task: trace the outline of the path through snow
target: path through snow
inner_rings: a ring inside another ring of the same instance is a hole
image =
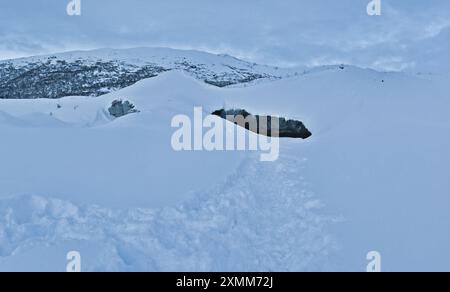
[[[79,245],[81,252],[96,259],[83,259],[83,271],[174,271],[294,271],[330,269],[327,258],[336,250],[334,240],[328,235],[327,228],[334,220],[331,216],[323,214],[321,202],[315,197],[302,177],[302,171],[307,159],[282,155],[278,163],[261,163],[257,154],[243,162],[238,171],[223,183],[201,194],[197,194],[178,207],[170,207],[158,210],[142,209],[115,210],[94,206],[78,206],[66,201],[36,196],[22,196],[0,200],[0,269],[24,270],[33,269],[26,263],[43,261],[43,255],[50,249],[53,255],[59,249],[68,251]],[[53,258],[49,256],[45,261],[49,270],[64,270],[65,258]]]

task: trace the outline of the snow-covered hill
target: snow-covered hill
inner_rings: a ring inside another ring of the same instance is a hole
[[[64,270],[65,253],[70,250],[79,250],[83,255],[83,270],[216,271],[256,271],[341,270],[364,271],[367,265],[366,254],[374,249],[382,254],[384,271],[413,270],[448,270],[450,233],[446,231],[450,216],[450,181],[447,176],[450,171],[450,117],[447,112],[450,105],[448,80],[431,76],[414,76],[398,73],[383,73],[351,67],[330,67],[294,77],[247,87],[217,87],[198,80],[183,70],[172,70],[122,89],[96,98],[74,96],[60,99],[0,100],[0,162],[0,270]],[[308,140],[280,139],[280,159],[274,162],[260,162],[258,152],[247,151],[177,152],[171,148],[171,119],[178,114],[192,116],[194,106],[202,106],[205,114],[221,108],[243,108],[254,114],[280,115],[303,121],[313,134]],[[131,101],[140,112],[115,119],[108,114],[108,107],[118,98]]]
[[[90,51],[81,51],[4,61],[0,61],[0,98],[16,98],[20,99],[31,98],[58,98],[66,96],[99,96],[131,85],[142,79],[154,77],[165,71],[176,70],[183,70],[198,79],[210,84],[220,87],[235,85],[246,84],[260,80],[272,80],[299,74],[296,70],[289,70],[249,63],[227,55],[215,55],[202,52],[178,50],[163,48],[138,48],[121,50],[105,49]]]

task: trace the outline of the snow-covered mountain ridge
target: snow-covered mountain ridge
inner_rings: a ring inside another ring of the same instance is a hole
[[[272,80],[299,74],[296,69],[283,69],[251,63],[226,55],[217,55],[196,51],[178,50],[163,48],[136,48],[123,50],[103,49],[91,51],[80,51],[2,61],[0,63],[0,99],[60,98],[67,96],[98,96],[127,87],[143,79],[154,77],[165,71],[176,70],[182,70],[199,80],[218,87],[246,84],[260,80]]]

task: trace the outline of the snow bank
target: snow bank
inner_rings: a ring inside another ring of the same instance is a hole
[[[1,136],[0,151],[1,245],[0,268],[23,270],[45,268],[35,264],[45,253],[52,263],[47,269],[59,269],[68,249],[80,249],[87,257],[86,270],[204,270],[208,271],[263,270],[365,270],[367,252],[378,250],[383,257],[383,270],[448,270],[450,235],[446,230],[449,219],[450,130],[448,82],[442,79],[389,73],[346,67],[315,71],[302,76],[246,88],[219,88],[207,85],[179,72],[169,72],[99,98],[70,97],[59,100],[0,101]],[[202,106],[206,114],[222,108],[242,108],[255,114],[280,115],[302,121],[314,135],[306,141],[282,140],[279,161],[267,164],[257,162],[257,153],[241,152],[175,152],[170,148],[171,118],[178,114],[192,115],[193,106]],[[106,112],[112,101],[119,98],[130,100],[140,112],[113,120]],[[65,127],[55,127],[53,122],[38,123],[37,127],[27,127],[44,116],[64,123]]]

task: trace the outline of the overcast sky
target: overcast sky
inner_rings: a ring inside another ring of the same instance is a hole
[[[216,53],[226,53],[255,62],[285,66],[344,63],[384,70],[408,70],[426,72],[450,72],[450,0],[382,0],[382,15],[369,17],[366,12],[366,7],[370,0],[198,0],[82,0],[82,16],[69,17],[66,13],[66,7],[70,0],[0,0],[0,59],[71,50],[109,47],[120,48],[143,46],[161,46],[188,49],[196,49]]]

